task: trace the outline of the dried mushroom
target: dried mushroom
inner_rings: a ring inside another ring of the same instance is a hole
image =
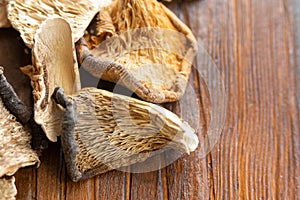
[[[3,73],[4,69],[1,65],[0,67],[0,96],[5,107],[9,112],[15,116],[17,121],[27,128],[28,128],[32,136],[31,143],[31,147],[36,150],[40,150],[44,149],[48,147],[48,141],[40,125],[39,125],[34,121],[33,116],[33,110],[25,105],[19,98],[12,86],[7,80]]]
[[[94,88],[84,88],[77,93],[65,98],[62,88],[58,88],[53,94],[54,100],[66,109],[66,113],[63,122],[63,132],[61,136],[63,149],[69,175],[74,182],[101,173],[124,166],[143,161],[158,151],[171,148],[176,149],[184,153],[189,153],[195,150],[198,145],[198,139],[192,128],[173,113],[157,105],[125,96]]]
[[[33,66],[26,66],[20,69],[30,77],[33,89],[34,109],[34,119],[43,129],[49,140],[56,141],[59,134],[60,136],[61,128],[61,123],[64,112],[51,98],[51,95],[56,87],[60,86],[64,88],[66,94],[71,94],[80,88],[80,81],[78,69],[74,56],[73,45],[70,26],[64,19],[58,18],[49,18],[41,24],[40,28],[37,31],[34,38],[35,42],[32,51]]]
[[[32,165],[39,164],[39,161],[37,153],[31,149],[30,143],[31,139],[31,134],[18,122],[16,120],[15,116],[9,113],[9,112],[5,107],[1,99],[0,100],[0,159],[0,177],[7,175],[9,176],[14,174],[19,168]]]
[[[14,200],[16,199],[17,191],[15,184],[15,179],[12,175],[12,177],[4,177],[0,178],[0,191],[1,195],[0,196],[0,200]]]
[[[5,28],[10,26],[11,25],[7,17],[7,4],[8,4],[7,0],[0,0],[0,28]]]
[[[181,97],[185,90],[191,68],[191,64],[197,49],[196,40],[189,28],[182,22],[167,8],[161,3],[154,0],[145,1],[131,0],[116,0],[107,7],[103,8],[97,16],[95,22],[90,25],[87,32],[83,38],[79,40],[76,46],[79,63],[83,68],[94,76],[109,81],[119,83],[129,88],[133,91],[140,97],[145,100],[156,103],[175,101]]]
[[[39,0],[32,1],[24,0],[10,0],[8,6],[8,17],[11,22],[13,27],[21,33],[21,36],[28,47],[32,48],[34,41],[34,36],[36,31],[41,23],[48,18],[61,17],[67,20],[71,27],[72,31],[73,41],[77,41],[79,38],[83,36],[84,32],[88,25],[100,8],[109,4],[112,0],[75,0],[77,1],[69,0],[55,0],[57,1]],[[49,30],[49,35],[51,32]]]

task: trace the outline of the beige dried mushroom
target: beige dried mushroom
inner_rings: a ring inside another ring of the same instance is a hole
[[[76,48],[78,56],[78,62],[82,67],[94,76],[113,82],[117,82],[129,88],[133,91],[140,97],[145,100],[156,103],[175,101],[181,97],[185,90],[187,82],[191,69],[191,65],[197,49],[196,40],[189,28],[175,16],[176,15],[163,5],[155,0],[144,1],[132,0],[116,0],[107,7],[101,10],[96,19],[89,27],[88,31],[82,39],[78,41]]]
[[[0,178],[0,191],[1,195],[0,196],[0,200],[14,200],[16,199],[17,191],[15,184],[15,179],[12,175],[11,177],[4,177]]]
[[[15,116],[9,113],[9,111],[5,108],[1,99],[0,100],[0,177],[6,175],[10,176],[14,174],[19,168],[37,164],[39,166],[39,159],[37,153],[33,150],[32,150],[30,145],[31,139],[31,134],[26,130],[24,128],[20,123],[16,121]]]
[[[198,139],[193,128],[173,113],[157,105],[153,104],[126,96],[115,94],[104,90],[93,88],[84,88],[77,93],[69,96],[67,100],[60,88],[55,91],[53,96],[56,102],[66,108],[66,112],[63,124],[63,132],[61,136],[65,158],[69,175],[73,181],[77,181],[86,178],[114,169],[143,161],[154,154],[170,148],[178,150],[184,153],[189,153],[195,150],[198,145]]]
[[[34,42],[34,38],[35,32],[39,27],[42,22],[48,18],[61,17],[68,21],[71,27],[72,31],[73,41],[77,41],[79,38],[83,36],[85,30],[90,22],[98,11],[104,6],[108,5],[112,0],[75,0],[77,1],[69,0],[55,0],[57,1],[39,0],[32,1],[24,0],[10,0],[8,6],[8,17],[11,22],[13,27],[20,32],[21,36],[25,43],[28,47],[32,48]]]
[[[60,135],[61,120],[64,113],[60,107],[55,104],[51,98],[51,95],[56,87],[59,86],[63,87],[67,94],[71,94],[79,89],[80,89],[80,81],[78,69],[73,49],[73,45],[70,26],[64,19],[58,18],[49,18],[40,25],[40,27],[36,32],[34,39],[35,42],[32,51],[32,57],[33,65],[21,68],[22,71],[30,77],[33,89],[34,107],[34,120],[41,125],[49,140],[56,141],[58,135]]]

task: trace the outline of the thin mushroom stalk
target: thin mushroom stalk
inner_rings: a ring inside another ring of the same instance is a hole
[[[86,88],[82,89],[75,94],[70,95],[66,97],[61,88],[57,88],[52,96],[56,102],[65,108],[65,115],[63,121],[63,131],[61,137],[63,149],[69,175],[73,181],[81,180],[104,172],[144,161],[156,153],[169,149],[174,149],[188,154],[196,149],[198,145],[198,139],[193,128],[179,118],[173,113],[159,106],[143,101],[126,96],[115,94],[104,90],[93,88]]]
[[[7,80],[3,73],[4,69],[1,65],[0,68],[0,96],[6,108],[25,126],[29,128],[32,135],[31,145],[33,149],[44,149],[48,147],[48,140],[45,135],[40,125],[39,125],[34,121],[33,116],[33,109],[28,108],[19,98],[15,92],[13,88]]]

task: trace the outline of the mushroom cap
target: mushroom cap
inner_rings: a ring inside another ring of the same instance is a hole
[[[15,197],[17,194],[17,189],[15,185],[15,180],[14,176],[10,176],[12,177],[4,177],[0,178],[0,191],[1,193],[0,200],[14,200],[17,198]]]
[[[36,33],[34,39],[35,42],[32,51],[33,66],[27,66],[22,68],[22,71],[30,77],[33,89],[34,109],[34,118],[37,123],[41,125],[49,140],[56,141],[61,132],[61,124],[64,111],[52,100],[51,96],[54,90],[58,85],[65,89],[66,94],[71,94],[79,89],[80,89],[80,81],[78,69],[74,51],[70,27],[67,21],[61,18],[49,18],[42,23]]]
[[[25,43],[28,47],[32,48],[34,42],[34,38],[35,32],[43,21],[50,17],[61,17],[65,19],[70,25],[72,30],[72,36],[74,42],[83,36],[85,30],[90,22],[98,11],[104,6],[108,5],[112,0],[59,0],[52,1],[44,0],[13,0],[9,1],[8,8],[8,18],[11,22],[12,26],[21,33],[21,36]]]
[[[11,114],[9,112],[4,106],[2,101],[0,98],[0,111],[1,109],[0,116],[0,177],[6,175],[10,176],[14,174],[19,168],[37,164],[39,165],[39,159],[36,151],[32,150],[30,145],[31,139],[31,135],[20,123],[16,121],[15,117]]]
[[[68,158],[69,154],[65,155],[67,162],[71,163],[76,159],[76,168],[85,175],[103,173],[110,170],[144,161],[149,157],[159,154],[169,149],[175,149],[185,153],[189,153],[195,150],[198,145],[198,139],[193,128],[173,113],[157,105],[122,95],[115,94],[104,90],[93,88],[85,88],[68,97],[70,100],[75,102],[77,116],[74,131],[75,144],[77,144],[79,149],[75,157]],[[62,140],[66,139],[62,136]]]
[[[85,70],[95,76],[103,79],[109,81],[122,84],[130,89],[143,99],[151,102],[158,103],[174,101],[179,100],[185,90],[188,78],[191,70],[191,66],[197,49],[196,40],[189,28],[182,22],[167,8],[162,4],[154,0],[145,1],[129,0],[116,0],[107,7],[103,8],[98,15],[94,26],[94,30],[90,30],[84,37],[84,39],[78,41],[77,48],[77,52],[80,58],[79,62]],[[102,66],[92,66],[102,62]],[[105,68],[100,70],[96,68]]]

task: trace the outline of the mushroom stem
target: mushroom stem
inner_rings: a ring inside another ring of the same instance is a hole
[[[64,90],[62,88],[58,87],[54,90],[52,97],[56,103],[57,103],[65,108],[65,112],[64,119],[62,125],[62,131],[61,138],[62,146],[64,154],[69,176],[72,180],[76,182],[82,178],[82,173],[77,169],[76,164],[76,159],[72,158],[76,158],[76,154],[79,152],[79,148],[75,140],[74,135],[74,130],[77,119],[77,114],[76,103],[72,100],[73,101],[68,101],[68,100],[64,94]]]
[[[66,97],[64,96],[64,92],[62,88],[58,87],[56,88],[55,89],[53,93],[53,96],[52,96],[56,103],[61,105],[62,107],[66,108],[67,106],[68,101]]]
[[[11,113],[16,117],[18,121],[20,121],[23,125],[28,127],[31,131],[32,136],[31,145],[33,149],[44,149],[48,147],[48,141],[40,125],[39,125],[34,121],[33,116],[33,111],[29,108],[20,100],[18,96],[15,92],[13,88],[4,75],[4,69],[1,65],[0,68],[0,96],[5,106],[9,111]]]
[[[4,75],[4,69],[1,65],[0,70],[0,95],[6,108],[20,121],[23,125],[27,123],[32,115],[32,111],[19,99],[12,86],[8,83],[6,78]]]

